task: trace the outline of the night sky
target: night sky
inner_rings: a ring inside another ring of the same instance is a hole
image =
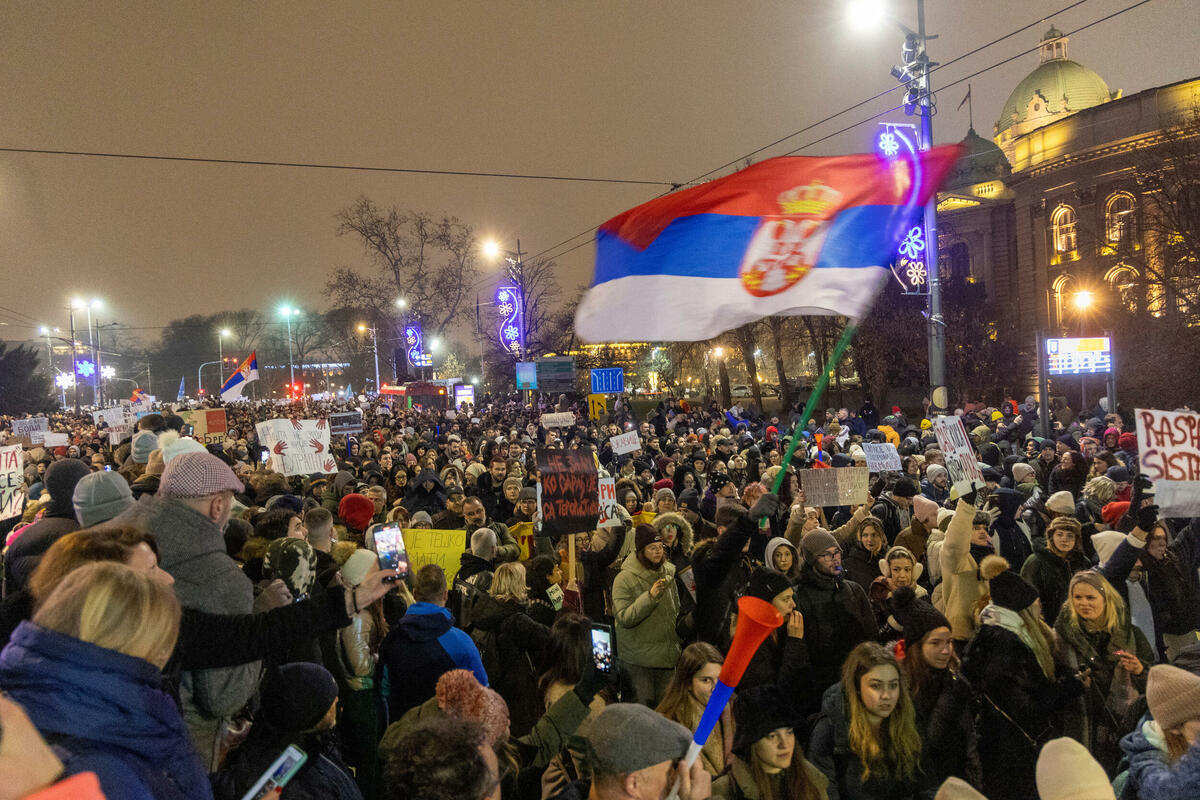
[[[898,60],[900,33],[886,29],[863,35],[846,24],[839,2],[330,2],[6,2],[3,6],[3,111],[0,115],[0,146],[6,147],[685,182],[895,84],[887,69]],[[108,306],[98,317],[142,329],[147,341],[171,318],[243,307],[271,309],[284,300],[319,310],[325,273],[335,265],[365,263],[356,241],[335,236],[334,214],[363,194],[382,204],[459,216],[480,234],[537,254],[663,191],[658,187],[127,160],[0,152],[0,258],[3,279],[0,337],[20,340],[34,334],[29,318],[64,327],[70,296],[99,296]],[[1155,0],[1070,37],[1069,54],[1127,94],[1200,74],[1197,0]],[[935,89],[1033,46],[1051,23],[1067,32],[1131,5],[1137,0],[1091,0],[1050,18],[1070,0],[927,0],[931,56],[944,62],[1026,24],[1032,28],[934,74]],[[987,138],[1010,89],[1039,63],[1035,52],[972,78],[976,131]],[[964,83],[939,92],[935,139],[956,142],[968,129]],[[755,156],[780,155],[900,102],[896,92]],[[873,121],[801,151],[815,155],[869,150]],[[569,291],[590,278],[591,244],[559,258],[561,284]],[[891,0],[896,15],[915,28],[915,0]],[[479,290],[489,296],[496,281],[485,280]]]

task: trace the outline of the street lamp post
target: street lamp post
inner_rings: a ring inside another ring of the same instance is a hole
[[[72,364],[71,375],[73,376],[74,408],[75,415],[79,415],[80,411],[79,386],[77,376],[78,365],[76,337],[75,333],[74,316],[75,304],[68,305],[69,317],[69,322],[71,345],[71,358]]]
[[[1093,292],[1086,290],[1082,290],[1075,293],[1073,301],[1077,314],[1079,326],[1079,338],[1083,339],[1085,331],[1085,314],[1092,307],[1094,300]],[[1080,412],[1083,413],[1086,409],[1086,374],[1080,371],[1080,389],[1081,395]]]
[[[232,334],[228,328],[223,328],[218,331],[218,344],[220,364],[219,370],[220,380],[218,388],[224,384],[224,368],[223,345],[223,338]]]
[[[377,336],[377,326],[373,325],[369,328],[362,324],[358,325],[358,332],[363,332],[370,331],[372,338],[372,347],[374,359],[375,379],[375,392],[377,396],[380,392],[379,388],[380,384]]]
[[[526,317],[527,301],[522,258],[525,254],[521,249],[520,240],[516,239],[516,251],[504,250],[497,241],[491,240],[484,243],[483,248],[484,255],[493,260],[503,255],[508,266],[508,278],[512,285],[516,287],[519,295],[517,299],[520,304],[518,319],[518,360],[523,361],[527,360],[525,323]]]
[[[293,350],[291,320],[292,316],[297,316],[301,313],[299,309],[285,306],[279,310],[279,313],[285,317],[287,325],[288,337],[289,363],[289,386],[294,386],[295,382],[294,377],[294,373]]]
[[[199,396],[202,392],[201,374],[204,366],[208,366],[214,364],[219,364],[222,362],[216,361],[211,361],[207,362],[203,362],[198,368],[197,373],[197,395]]]
[[[49,380],[53,381],[54,377],[53,370],[53,362],[51,336],[51,332],[58,333],[60,329],[56,327],[52,329],[47,326],[41,326],[38,332],[45,336],[47,348],[47,376]]]

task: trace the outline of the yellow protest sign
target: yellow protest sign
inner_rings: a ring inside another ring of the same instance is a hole
[[[508,527],[509,531],[520,547],[520,553],[519,560],[524,561],[528,560],[534,551],[534,535],[532,522],[519,522]]]
[[[607,403],[607,396],[602,394],[589,394],[588,398],[589,418],[594,421],[599,421],[608,414]]]
[[[462,555],[465,551],[466,534],[464,530],[411,529],[403,529],[403,537],[410,565],[410,572],[414,573],[427,564],[438,564],[445,574],[447,586],[451,585],[460,567]]]
[[[651,524],[657,515],[655,512],[646,511],[642,511],[632,516],[635,527],[639,524]]]

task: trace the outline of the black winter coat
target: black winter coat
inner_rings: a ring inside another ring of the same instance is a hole
[[[543,652],[549,640],[549,629],[531,618],[520,603],[499,601],[489,596],[480,600],[474,607],[471,626],[472,637],[476,638],[479,632],[489,632],[495,635],[496,652],[494,658],[495,668],[489,670],[490,686],[508,703],[512,736],[526,736],[541,715],[542,707],[537,690],[537,675],[541,664]],[[482,653],[486,669],[492,660],[488,653]]]
[[[847,550],[843,559],[843,570],[845,578],[854,582],[865,590],[882,574],[879,565],[879,561],[887,550],[872,555],[859,542],[855,540]]]
[[[1053,626],[1061,608],[1066,600],[1071,576],[1077,571],[1087,569],[1090,565],[1085,557],[1077,550],[1072,551],[1066,559],[1052,553],[1044,545],[1034,545],[1034,552],[1025,561],[1020,570],[1021,577],[1037,589],[1041,603],[1043,618],[1047,624]]]
[[[922,768],[930,785],[939,786],[947,777],[954,776],[970,782],[978,777],[978,760],[974,752],[974,709],[971,690],[967,683],[949,670],[931,670],[932,678],[927,686],[913,696],[917,727],[922,735]]]
[[[842,664],[851,650],[860,643],[873,638],[877,631],[876,621],[864,589],[852,581],[819,573],[810,566],[804,565],[794,592],[797,610],[803,615],[805,623],[805,640],[813,666],[814,691],[808,697],[808,707],[802,710],[808,713],[817,711],[821,692],[839,681]]]
[[[1061,734],[1061,718],[1066,707],[1082,693],[1082,685],[1072,676],[1057,675],[1053,680],[1046,678],[1032,650],[1014,633],[995,625],[984,624],[967,647],[961,672],[979,697],[978,747],[982,770],[982,792],[991,800],[1027,800],[1038,796],[1035,778],[1035,767],[1041,745]]]

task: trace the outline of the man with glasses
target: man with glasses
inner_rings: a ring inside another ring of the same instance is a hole
[[[809,649],[815,691],[809,694],[811,708],[804,709],[806,714],[818,710],[819,701],[824,690],[839,680],[841,667],[846,657],[853,648],[873,635],[876,629],[875,619],[864,588],[843,577],[841,548],[834,536],[824,529],[818,528],[805,534],[799,543],[804,562],[794,594],[796,608],[805,619],[805,639]]]

